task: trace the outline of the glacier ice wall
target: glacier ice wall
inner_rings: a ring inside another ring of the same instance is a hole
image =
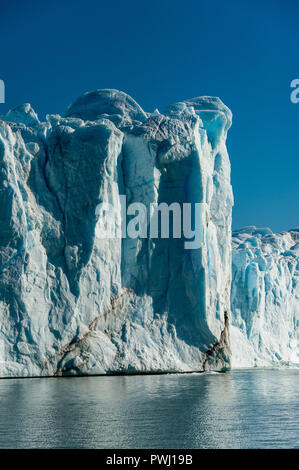
[[[0,376],[20,376],[162,371],[221,370],[230,366],[229,331],[223,313],[229,308],[231,276],[231,212],[233,201],[230,179],[230,165],[225,142],[231,119],[231,112],[218,98],[200,97],[172,105],[163,113],[145,113],[131,97],[116,90],[98,90],[83,95],[69,107],[65,117],[51,114],[43,124],[28,103],[12,111],[0,119],[0,271]],[[202,203],[201,222],[203,243],[199,249],[185,250],[183,239],[117,238],[100,239],[96,234],[99,222],[96,209],[101,201],[119,205],[120,195],[126,195],[127,203],[141,202],[148,207],[151,203],[196,202]]]
[[[299,322],[299,229],[274,234],[269,228],[246,227],[233,233],[232,278],[231,307],[232,311],[231,340],[233,367],[243,367],[299,364],[298,332]]]

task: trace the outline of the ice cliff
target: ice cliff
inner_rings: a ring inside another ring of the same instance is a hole
[[[299,229],[275,234],[268,228],[260,229],[252,226],[233,232],[232,281],[231,306],[232,310],[231,340],[232,348],[232,367],[244,367],[278,365],[290,365],[299,363],[298,333],[299,321]]]
[[[230,366],[228,319],[224,320],[224,311],[229,310],[231,282],[231,212],[233,201],[230,180],[230,164],[225,144],[227,132],[231,123],[231,112],[218,98],[206,97],[195,98],[169,106],[164,113],[146,113],[130,96],[115,90],[99,90],[82,95],[68,109],[65,117],[51,115],[42,123],[28,103],[0,117],[0,376],[21,376],[165,371],[222,370]],[[183,239],[118,238],[102,239],[96,236],[99,219],[96,209],[99,203],[105,201],[117,206],[121,195],[126,195],[127,203],[141,202],[147,206],[155,202],[201,203],[201,247],[186,251]],[[286,255],[283,266],[286,270],[294,263],[292,255]],[[245,342],[252,332],[254,325],[242,333]],[[244,313],[240,313],[238,322],[243,325]],[[252,269],[251,280],[261,268]],[[250,299],[250,313],[256,309]]]

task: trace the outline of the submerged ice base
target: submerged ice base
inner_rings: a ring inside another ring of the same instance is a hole
[[[116,90],[98,90],[83,95],[69,107],[65,117],[49,115],[46,123],[41,123],[29,103],[7,113],[0,122],[1,211],[0,242],[0,376],[13,376],[223,370],[230,367],[229,327],[224,325],[224,311],[229,310],[231,282],[231,214],[233,199],[230,181],[230,163],[225,144],[227,132],[231,124],[231,112],[218,98],[200,97],[172,105],[163,113],[145,113],[131,97]],[[117,206],[121,195],[126,195],[127,203],[141,202],[148,207],[153,203],[189,202],[202,204],[202,246],[195,250],[185,250],[183,239],[99,239],[96,235],[97,223],[96,206],[104,201]]]

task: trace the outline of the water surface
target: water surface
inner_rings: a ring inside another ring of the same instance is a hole
[[[27,379],[0,379],[0,448],[295,448],[299,448],[299,370],[246,370],[220,374],[201,374],[55,378]]]

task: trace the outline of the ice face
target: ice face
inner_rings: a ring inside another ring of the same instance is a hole
[[[260,229],[253,227],[247,227],[233,233],[232,293],[231,297],[232,319],[231,332],[232,354],[232,363],[234,367],[262,366],[292,364],[299,363],[298,334],[299,314],[299,229],[275,234],[268,228]]]
[[[1,317],[0,340],[0,375],[17,376],[161,371],[222,370],[230,366],[229,332],[224,320],[224,310],[229,310],[231,274],[231,212],[233,201],[230,179],[230,164],[225,145],[226,135],[231,123],[231,112],[218,98],[200,97],[170,106],[165,112],[145,113],[131,97],[116,90],[97,90],[80,96],[68,109],[65,117],[49,115],[46,123],[40,123],[34,111],[27,104],[8,113],[0,122],[1,207],[0,250],[0,307]],[[199,249],[185,250],[183,239],[118,238],[105,240],[97,237],[97,206],[103,201],[119,206],[121,195],[125,195],[127,203],[142,202],[147,208],[153,203],[201,203],[200,222],[202,229],[202,244]]]

